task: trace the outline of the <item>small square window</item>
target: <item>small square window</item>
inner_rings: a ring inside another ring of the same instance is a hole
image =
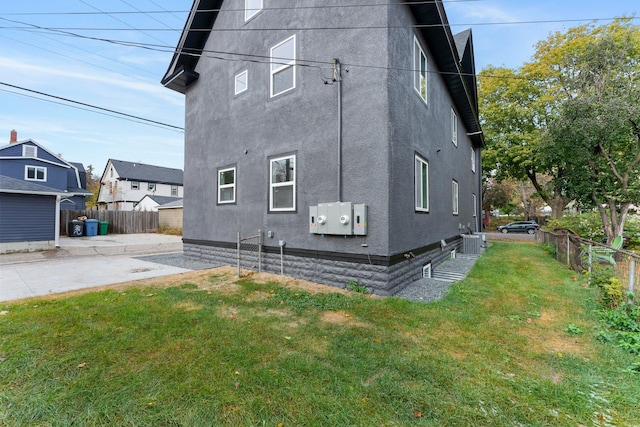
[[[148,191],[155,191],[156,188],[156,184],[154,183],[148,183]]]
[[[296,207],[296,177],[295,170],[296,156],[291,156],[276,158],[270,160],[270,205],[269,207],[271,211],[294,211]]]
[[[248,88],[248,70],[244,70],[236,75],[235,78],[235,95],[237,95],[247,90]]]
[[[134,190],[138,190],[139,188],[139,182],[137,181],[131,181],[131,189]]]
[[[236,199],[236,167],[229,168],[218,170],[218,204],[224,204],[235,203]]]

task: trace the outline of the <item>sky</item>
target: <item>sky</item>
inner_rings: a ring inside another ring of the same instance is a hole
[[[188,0],[77,0],[19,1],[0,0],[0,146],[7,145],[12,128],[18,131],[18,140],[31,139],[68,161],[92,165],[96,175],[101,176],[109,158],[182,169],[184,164],[184,96],[163,87],[160,82],[169,65],[192,3]],[[445,10],[454,33],[472,28],[477,72],[489,65],[517,68],[532,58],[537,42],[547,38],[552,33],[587,23],[606,24],[614,17],[638,15],[640,0],[444,0]],[[289,4],[283,0],[272,0],[279,6]],[[384,3],[384,0],[371,0],[372,4]],[[241,8],[244,0],[227,0],[237,2]],[[267,10],[271,0],[264,0]],[[126,117],[115,112],[137,117]]]

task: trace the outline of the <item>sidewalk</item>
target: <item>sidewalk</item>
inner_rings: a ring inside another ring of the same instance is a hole
[[[192,270],[133,258],[135,256],[182,252],[182,238],[178,236],[151,234],[115,235],[70,238],[60,237],[60,248],[55,250],[27,253],[0,254],[0,301],[5,301],[50,294],[91,287],[96,287],[136,280],[182,273]]]

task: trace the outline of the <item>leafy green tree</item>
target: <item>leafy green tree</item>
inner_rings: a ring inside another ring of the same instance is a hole
[[[542,145],[545,159],[554,160],[564,171],[563,176],[554,176],[554,183],[565,194],[575,200],[583,207],[597,209],[601,217],[608,242],[622,234],[630,206],[640,201],[640,28],[627,19],[619,19],[605,27],[584,26],[574,30],[571,38],[556,38],[560,45],[571,45],[556,60],[558,72],[556,78],[568,95],[557,108],[557,115],[549,122],[547,137]]]

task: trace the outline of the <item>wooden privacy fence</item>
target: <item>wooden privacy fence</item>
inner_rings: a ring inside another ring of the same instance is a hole
[[[124,234],[145,233],[158,230],[159,224],[159,216],[158,212],[146,211],[118,211],[96,210],[62,210],[60,216],[60,234],[68,235],[68,225],[70,221],[86,216],[87,218],[109,223],[108,230],[108,234]]]
[[[605,248],[605,245],[586,239],[580,237],[564,229],[560,229],[553,232],[538,230],[535,237],[538,244],[547,245],[555,249],[555,258],[559,261],[569,266],[575,271],[582,273],[587,272],[591,273],[593,265],[602,261],[593,256],[593,247],[600,247]],[[619,279],[626,283],[628,288],[628,292],[635,293],[636,285],[640,279],[640,256],[624,250],[606,249],[612,253],[612,257],[613,267]]]

